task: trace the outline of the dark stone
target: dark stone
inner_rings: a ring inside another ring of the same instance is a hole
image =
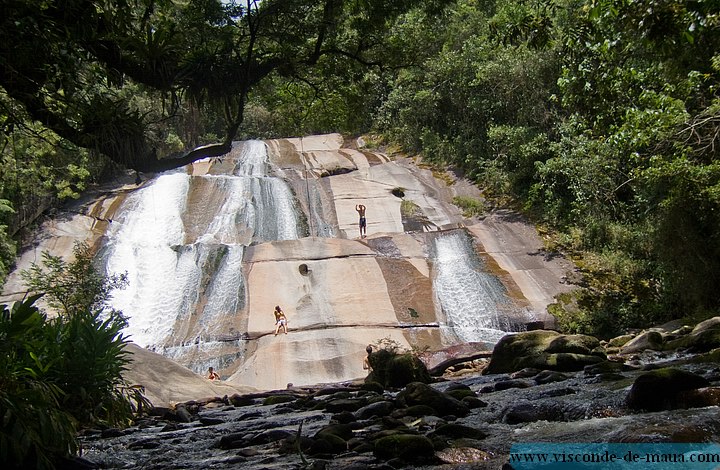
[[[326,426],[322,428],[315,434],[314,438],[322,438],[323,436],[331,434],[340,437],[345,441],[349,440],[353,437],[352,426],[348,424],[332,424]]]
[[[356,419],[355,415],[351,412],[347,411],[343,411],[342,413],[336,414],[332,416],[331,420],[335,421],[341,424],[347,424],[356,421]]]
[[[640,375],[635,381],[626,398],[626,404],[630,409],[637,410],[657,411],[682,407],[678,402],[678,394],[684,391],[707,387],[710,383],[704,378],[696,374],[675,368],[663,368]]]
[[[236,394],[229,397],[229,401],[233,406],[238,407],[250,406],[255,404],[255,399],[248,397]]]
[[[539,398],[549,398],[574,394],[578,393],[576,390],[568,387],[563,387],[565,388],[561,388],[543,391],[543,392],[539,394]]]
[[[340,399],[329,400],[325,405],[325,410],[331,413],[337,413],[345,411],[353,412],[361,408],[365,403],[364,401],[357,399],[347,399],[344,398]]]
[[[461,400],[466,397],[475,397],[477,396],[475,392],[468,388],[469,389],[459,389],[447,390],[446,393],[456,399]]]
[[[267,397],[263,400],[262,405],[272,405],[286,403],[294,401],[296,398],[292,395],[275,395]]]
[[[129,449],[153,449],[157,448],[161,446],[161,442],[154,438],[148,438],[144,439],[140,439],[127,445]]]
[[[489,435],[485,432],[472,427],[454,423],[449,423],[438,427],[431,435],[440,435],[452,438],[466,438],[479,440],[484,439]]]
[[[502,421],[508,424],[528,423],[542,420],[547,421],[563,421],[564,419],[562,408],[558,404],[550,403],[541,403],[519,402],[508,406],[504,411]]]
[[[622,362],[610,361],[604,361],[599,363],[586,366],[584,369],[584,375],[596,375],[604,373],[617,373],[626,370],[633,369],[627,366]]]
[[[375,441],[374,446],[374,454],[378,459],[387,460],[398,458],[404,461],[415,462],[434,457],[434,448],[432,442],[427,437],[419,435],[403,434],[396,435],[384,437]]]
[[[530,378],[535,376],[542,371],[538,369],[534,368],[525,368],[510,374],[510,378],[514,379],[525,378]]]
[[[295,435],[295,433],[287,430],[281,429],[271,429],[262,432],[254,437],[250,441],[252,445],[267,444],[273,442],[279,441]]]
[[[423,405],[428,406],[436,410],[442,416],[447,415],[466,416],[469,412],[469,408],[457,399],[436,390],[424,383],[418,382],[408,384],[397,396],[396,399],[400,406],[406,406]]]
[[[471,409],[483,408],[488,406],[488,404],[480,399],[474,396],[467,396],[462,399],[461,402]]]
[[[101,436],[103,439],[117,437],[125,435],[125,433],[123,430],[116,428],[109,428],[104,430],[101,432]]]
[[[200,417],[199,421],[202,425],[207,426],[216,425],[221,424],[225,422],[223,419],[211,417]]]
[[[380,417],[387,416],[393,411],[394,407],[393,403],[389,401],[384,400],[373,403],[361,408],[356,411],[355,415],[359,419],[368,419],[374,416]]]
[[[528,388],[532,386],[532,383],[522,379],[512,379],[500,381],[494,384],[494,390],[497,391],[505,390],[513,388]]]
[[[414,405],[408,407],[403,410],[398,410],[403,412],[402,415],[405,416],[421,417],[426,416],[433,416],[438,414],[438,411],[431,407],[426,405]]]
[[[222,449],[237,449],[249,445],[249,441],[246,439],[247,433],[232,433],[222,436],[220,439],[217,446]]]
[[[537,374],[533,379],[535,383],[539,385],[563,381],[568,379],[568,376],[560,372],[555,371],[551,371],[545,370]]]
[[[366,391],[375,392],[381,395],[384,391],[383,385],[377,382],[371,381],[370,382],[366,382],[362,384],[361,389]]]

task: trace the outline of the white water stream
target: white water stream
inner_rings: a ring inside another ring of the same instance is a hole
[[[181,170],[160,175],[147,186],[133,193],[124,203],[109,232],[103,252],[107,273],[128,272],[129,286],[114,293],[112,306],[122,311],[130,320],[125,333],[137,344],[174,356],[182,355],[185,347],[216,341],[232,331],[237,314],[244,308],[245,287],[242,272],[242,260],[245,247],[253,242],[296,239],[303,235],[293,194],[283,180],[270,176],[271,170],[264,143],[259,141],[236,143],[228,158],[237,161],[231,174],[192,176]]]
[[[448,320],[449,334],[453,334],[462,341],[495,343],[513,329],[507,316],[516,308],[502,283],[494,276],[486,271],[481,260],[475,252],[471,238],[463,231],[455,231],[435,237],[433,246],[435,275],[433,281],[436,299]]]

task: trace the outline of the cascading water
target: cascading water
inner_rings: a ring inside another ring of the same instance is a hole
[[[439,235],[433,241],[434,260],[434,273],[433,286],[436,298],[449,323],[450,331],[462,341],[495,343],[512,329],[508,314],[517,309],[505,288],[498,278],[487,272],[473,247],[472,241],[465,231],[455,231]]]
[[[234,353],[217,351],[227,347],[226,343],[240,340],[239,316],[245,305],[245,283],[242,273],[244,247],[253,242],[294,239],[304,236],[293,194],[284,181],[272,176],[264,143],[260,141],[235,143],[232,152],[222,158],[232,160],[235,164],[229,174],[212,174],[193,176],[179,171],[164,173],[147,186],[129,196],[115,219],[102,252],[107,273],[128,272],[129,286],[113,295],[112,306],[124,312],[130,322],[125,332],[136,344],[158,351],[199,372],[204,372],[211,357],[215,366],[219,357],[237,354],[239,344],[234,343]]]

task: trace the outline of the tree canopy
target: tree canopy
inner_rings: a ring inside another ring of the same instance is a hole
[[[125,167],[141,171],[159,171],[184,165],[198,158],[226,153],[243,120],[245,108],[250,91],[272,73],[302,79],[306,69],[315,66],[325,55],[351,59],[365,64],[378,63],[385,26],[395,17],[413,5],[411,0],[384,2],[373,0],[358,1],[256,0],[223,3],[211,0],[172,1],[168,0],[132,0],[120,2],[97,0],[44,1],[36,0],[5,1],[0,28],[0,84],[9,98],[20,104],[23,112],[76,146],[97,151]],[[157,135],[153,139],[154,124],[177,114],[186,101],[200,106],[208,104],[219,110],[225,122],[222,143],[179,155],[158,155]],[[124,86],[130,81],[155,93],[164,101],[161,112],[147,113],[137,107]],[[25,117],[8,108],[6,127]]]

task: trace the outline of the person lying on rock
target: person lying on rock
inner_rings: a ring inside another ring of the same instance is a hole
[[[219,374],[216,373],[218,372],[215,372],[213,367],[209,367],[208,372],[208,379],[211,380],[219,380],[220,378]]]
[[[285,335],[288,332],[287,327],[287,319],[285,315],[280,306],[276,306],[274,312],[276,322],[275,335],[276,337],[281,327],[283,328]]]

